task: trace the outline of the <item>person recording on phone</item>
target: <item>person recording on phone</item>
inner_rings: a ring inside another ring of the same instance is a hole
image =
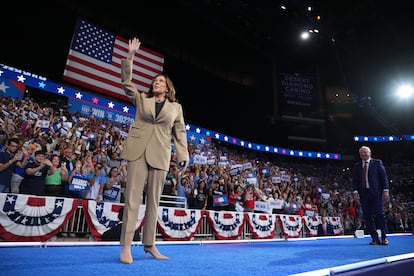
[[[125,195],[125,205],[120,242],[122,246],[120,257],[122,263],[130,264],[134,261],[131,252],[131,244],[133,240],[140,205],[141,205],[144,188],[146,197],[145,219],[142,240],[144,247],[144,252],[151,254],[156,260],[168,260],[166,256],[161,254],[155,246],[155,239],[159,205],[165,179],[169,170],[172,150],[171,146],[173,142],[179,168],[179,175],[186,171],[189,160],[189,155],[187,143],[187,137],[182,106],[177,101],[175,88],[170,78],[162,73],[153,78],[148,93],[139,92],[132,80],[133,68],[133,61],[135,54],[140,48],[141,42],[136,37],[129,41],[127,58],[121,60],[121,68],[122,87],[129,99],[136,108],[135,120],[130,129],[121,154],[121,158],[127,160],[127,168],[128,174]]]
[[[22,181],[20,187],[20,193],[22,194],[41,195],[45,195],[46,175],[48,174],[52,174],[53,170],[51,169],[52,165],[51,161],[46,158],[46,152],[42,150],[37,150],[35,153],[35,161],[26,165],[25,170],[26,175]]]
[[[34,157],[32,156],[34,148],[34,144],[29,144],[22,147],[22,151],[20,152],[21,158],[17,161],[15,169],[11,179],[11,192],[14,193],[20,193],[20,185],[25,175],[25,166],[27,163],[34,162]]]
[[[68,179],[68,171],[65,165],[62,164],[61,159],[59,155],[53,154],[50,159],[52,165],[50,169],[52,173],[47,175],[46,174],[46,178],[45,195],[54,196],[64,196],[65,190],[65,184]]]
[[[23,149],[19,152],[20,144],[19,139],[15,138],[10,138],[7,143],[5,151],[0,152],[0,193],[7,193],[11,192],[11,181],[13,173],[16,167],[24,168],[26,164],[27,160],[27,151],[24,155],[25,150]],[[23,159],[23,155],[26,157]]]
[[[75,158],[74,153],[72,148],[66,148],[64,152],[64,156],[62,157],[61,164],[62,166],[66,167],[67,170],[69,175],[70,175],[72,171],[73,171],[75,166],[74,165],[74,160]]]
[[[86,180],[86,175],[83,174],[82,169],[82,161],[80,160],[76,160],[74,164],[74,169],[68,175],[68,179],[67,183],[68,183],[66,192],[66,196],[71,197],[78,198],[82,198],[83,194],[86,193],[89,188],[87,178]],[[75,185],[70,184],[75,183],[79,184],[80,181],[83,185],[79,185],[79,189],[75,189]]]

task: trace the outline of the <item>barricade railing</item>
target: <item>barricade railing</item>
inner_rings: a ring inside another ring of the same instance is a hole
[[[74,214],[63,227],[60,233],[62,237],[83,237],[87,236],[91,237],[90,229],[87,222],[81,204],[77,209]],[[197,240],[214,240],[215,238],[213,231],[208,222],[208,219],[206,215],[203,215],[201,223],[199,229],[192,239]],[[253,238],[248,223],[245,223],[242,234],[240,235],[240,239],[249,239]],[[283,239],[283,232],[278,222],[276,228],[274,239]],[[170,199],[177,199],[172,196],[168,196],[166,197],[171,200],[166,200],[162,205],[165,203],[170,204],[178,204]],[[165,240],[161,234],[157,228],[156,236],[157,240]],[[305,226],[303,226],[301,237],[306,237],[307,233],[305,230]]]

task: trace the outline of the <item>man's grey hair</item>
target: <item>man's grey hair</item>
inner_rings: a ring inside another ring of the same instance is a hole
[[[359,149],[359,153],[360,152],[364,150],[368,150],[366,151],[371,152],[371,149],[367,146],[363,146]]]

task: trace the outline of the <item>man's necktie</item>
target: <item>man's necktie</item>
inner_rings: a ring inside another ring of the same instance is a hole
[[[367,186],[366,180],[367,178],[367,171],[368,163],[369,162],[365,161],[364,162],[362,174],[362,184],[363,188],[366,188]]]

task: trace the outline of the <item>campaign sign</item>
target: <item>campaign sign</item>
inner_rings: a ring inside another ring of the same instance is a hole
[[[250,162],[246,162],[248,163],[243,164],[243,169],[251,169],[252,167],[252,163]]]
[[[206,164],[207,162],[207,157],[200,155],[194,155],[193,160],[194,164]]]
[[[273,209],[282,209],[283,207],[283,200],[277,199],[273,201],[269,201],[268,204],[269,202],[269,207]]]
[[[69,190],[75,192],[82,192],[89,189],[88,181],[83,175],[77,174],[76,174],[69,185]]]
[[[216,163],[216,159],[214,158],[209,158],[207,161],[207,165],[215,165]]]
[[[229,173],[231,176],[235,176],[240,174],[242,170],[242,166],[240,165],[236,165],[232,166],[229,172]]]
[[[213,195],[213,206],[223,206],[228,205],[228,196],[226,195]]]
[[[114,186],[110,189],[105,189],[103,192],[103,198],[105,199],[112,200],[116,200],[120,191],[120,188],[115,186]]]
[[[255,205],[254,210],[256,211],[267,212],[268,210],[268,203],[264,201],[255,201]]]
[[[290,184],[291,180],[291,176],[286,174],[283,174],[281,177],[282,181],[289,182]]]
[[[281,183],[281,177],[279,176],[273,176],[272,179],[272,183]]]
[[[238,212],[244,212],[244,207],[238,202],[236,202],[235,205],[235,210]]]
[[[256,185],[257,183],[257,178],[255,177],[249,177],[244,180],[246,180],[246,184],[249,186],[252,185]]]

